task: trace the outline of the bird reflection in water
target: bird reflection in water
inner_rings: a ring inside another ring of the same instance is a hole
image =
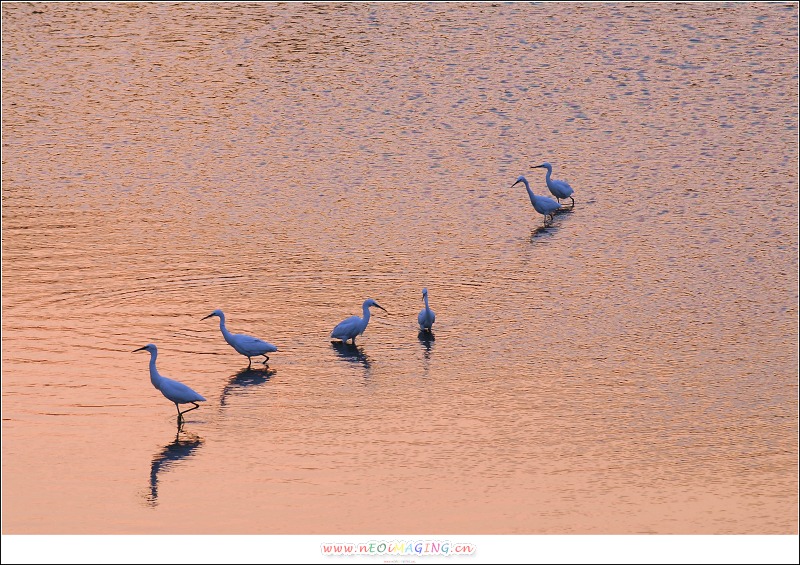
[[[435,336],[432,331],[420,330],[418,333],[418,339],[423,348],[423,356],[424,360],[423,365],[423,376],[428,377],[429,371],[430,359],[435,340]]]
[[[553,226],[539,226],[531,230],[531,236],[530,236],[532,243],[538,235],[547,233],[549,231],[548,228]]]
[[[348,344],[344,342],[331,342],[331,346],[340,358],[350,363],[362,365],[366,371],[367,376],[371,367],[371,359],[366,354],[361,346]]]
[[[430,331],[420,330],[418,334],[418,338],[421,344],[425,349],[425,353],[429,354],[434,344],[435,340],[435,335]]]
[[[237,390],[266,383],[273,376],[278,372],[274,369],[247,367],[233,375],[223,389],[220,399],[220,406],[224,407],[229,396]]]
[[[159,473],[167,470],[182,460],[194,455],[195,450],[199,448],[203,443],[203,439],[193,433],[184,431],[182,428],[178,428],[175,439],[154,456],[151,463],[150,480],[149,488],[145,495],[146,501],[149,507],[154,507],[158,505],[158,487]]]
[[[531,230],[531,242],[533,242],[537,236],[544,234],[552,233],[554,231],[558,231],[558,227],[552,223],[548,223],[547,225],[541,225]],[[574,213],[574,207],[563,207],[553,212],[553,216],[568,215]]]

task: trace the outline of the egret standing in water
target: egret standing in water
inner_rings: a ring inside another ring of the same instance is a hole
[[[519,176],[516,182],[512,186],[516,186],[519,182],[523,182],[525,186],[534,209],[544,216],[544,225],[547,226],[547,218],[553,219],[555,211],[561,208],[561,205],[557,202],[548,197],[535,195],[530,188],[529,183],[524,176]]]
[[[535,168],[544,168],[547,170],[546,177],[546,184],[551,193],[555,196],[560,204],[560,199],[569,197],[572,202],[572,207],[574,207],[575,202],[572,196],[573,190],[571,186],[566,181],[551,179],[552,167],[550,163],[546,162],[540,165],[532,167]]]
[[[352,340],[352,344],[355,345],[355,340],[358,335],[363,335],[371,316],[369,308],[374,306],[383,310],[386,312],[385,308],[381,307],[374,299],[368,299],[363,302],[362,308],[363,310],[363,317],[353,316],[347,318],[335,326],[329,337],[341,340],[344,344],[348,339]]]
[[[225,325],[225,316],[222,310],[216,309],[202,320],[215,316],[219,317],[220,321],[220,329],[226,342],[239,353],[248,357],[249,367],[252,361],[250,357],[254,356],[263,355],[265,364],[270,358],[265,354],[278,351],[278,348],[272,344],[251,336],[243,334],[234,334],[228,331]]]
[[[157,347],[153,344],[149,344],[133,351],[134,352],[145,350],[149,352],[151,356],[149,366],[150,377],[152,385],[161,392],[166,398],[175,403],[178,414],[178,421],[179,427],[183,420],[183,414],[189,411],[199,408],[199,405],[195,402],[206,401],[204,397],[182,383],[165,377],[160,375],[156,367],[156,359],[158,354]],[[194,407],[181,412],[178,404],[186,404],[191,403]]]
[[[432,330],[432,326],[435,320],[435,313],[430,309],[428,301],[428,292],[427,288],[423,288],[422,293],[422,298],[425,304],[425,308],[420,311],[418,315],[418,322],[421,330],[430,332]]]

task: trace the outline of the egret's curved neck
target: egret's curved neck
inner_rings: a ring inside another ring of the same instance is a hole
[[[428,312],[430,311],[428,299],[428,295],[426,293],[423,298],[424,298],[425,307]]]
[[[223,336],[227,337],[231,335],[231,334],[227,329],[225,325],[225,320],[224,313],[223,315],[222,313],[218,315],[220,321],[219,322],[219,326]]]
[[[551,180],[552,167],[545,167],[546,171],[547,171],[546,176],[546,181],[548,184]]]
[[[523,184],[524,182],[527,191],[532,202],[534,198],[534,194],[530,188],[529,181],[528,183],[527,179],[523,179]]]
[[[363,304],[363,315],[364,325],[366,326],[370,318],[371,314],[369,307],[367,304]]]
[[[156,366],[157,351],[153,351],[151,354],[151,360],[150,358],[149,368],[151,383],[156,389],[160,389],[160,383],[162,379],[161,375],[158,372]]]

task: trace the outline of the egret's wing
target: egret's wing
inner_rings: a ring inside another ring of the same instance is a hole
[[[561,206],[557,201],[552,199],[552,198],[547,197],[543,197],[546,203],[547,204],[545,204],[550,213],[551,212],[557,210],[561,208]]]
[[[429,315],[426,309],[422,309],[418,316],[418,323],[421,328],[430,328],[433,324],[435,320],[435,313],[431,309]]]
[[[347,318],[335,326],[335,327],[331,333],[331,337],[339,337],[346,336],[350,337],[350,333],[355,326],[356,323],[362,319],[357,316],[352,316]]]
[[[277,351],[277,347],[260,339],[244,334],[236,334],[235,337],[237,345],[244,350],[255,355],[260,355],[269,352],[273,352]]]
[[[180,382],[164,377],[161,383],[160,389],[163,395],[174,402],[185,403],[199,401],[205,401],[206,399],[201,395],[186,385]]]
[[[561,208],[561,205],[556,201],[551,198],[543,196],[534,195],[535,200],[533,203],[535,209],[540,213],[545,214],[549,214]]]
[[[561,180],[555,180],[553,182],[563,194],[568,195],[572,193],[573,191],[572,187],[565,181]]]

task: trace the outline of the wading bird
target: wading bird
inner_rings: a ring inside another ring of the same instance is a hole
[[[184,413],[199,408],[198,401],[207,401],[204,397],[182,383],[160,375],[156,367],[156,359],[158,354],[157,347],[153,344],[149,344],[133,351],[135,352],[144,350],[149,352],[151,356],[149,366],[150,377],[152,385],[162,393],[166,398],[175,403],[178,414],[178,425],[182,423]],[[186,404],[190,403],[195,406],[181,412],[178,404]]]
[[[546,162],[540,165],[532,167],[535,168],[544,168],[547,170],[546,177],[546,184],[551,193],[555,196],[560,204],[560,199],[569,197],[572,202],[572,207],[574,207],[575,202],[572,196],[573,190],[571,186],[566,181],[551,179],[552,167],[550,163]]]
[[[420,311],[418,315],[418,321],[420,329],[429,332],[432,330],[432,326],[435,320],[435,313],[430,309],[428,301],[428,292],[427,288],[423,288],[422,293],[422,298],[425,304],[425,308]]]
[[[358,335],[363,335],[371,316],[369,308],[374,306],[383,310],[386,312],[385,308],[381,307],[374,299],[366,299],[362,305],[363,311],[363,317],[353,316],[347,318],[335,326],[329,337],[346,342],[349,338],[355,346],[355,340]]]
[[[220,329],[226,342],[239,353],[247,357],[250,365],[252,361],[250,357],[254,356],[263,355],[265,365],[269,358],[268,353],[275,352],[279,349],[272,344],[251,336],[243,334],[234,334],[228,331],[225,325],[225,316],[222,310],[216,309],[202,320],[215,316],[219,317],[220,321]]]
[[[530,188],[528,181],[524,176],[519,176],[516,182],[512,186],[516,186],[519,182],[523,182],[525,186],[534,209],[544,216],[544,225],[547,226],[547,218],[553,219],[555,211],[561,208],[560,204],[548,197],[535,195]]]

